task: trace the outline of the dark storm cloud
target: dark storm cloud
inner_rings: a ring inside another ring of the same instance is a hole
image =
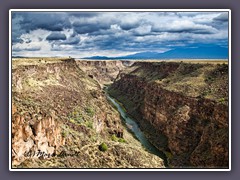
[[[14,45],[15,43],[20,43],[20,44],[24,42],[22,39],[18,37],[19,36],[19,34],[12,34],[12,42]],[[20,35],[22,35],[20,34]]]
[[[74,30],[70,37],[76,37],[77,36],[77,32],[75,31]]]
[[[210,26],[205,26],[196,24],[192,24],[190,23],[186,25],[185,26],[184,22],[182,27],[180,26],[181,22],[180,21],[179,26],[169,27],[161,27],[153,26],[151,29],[152,32],[161,32],[178,33],[185,33],[202,34],[212,34],[216,32],[216,31],[217,30]]]
[[[228,28],[228,14],[229,13],[225,12],[223,13],[222,13],[216,17],[214,18],[213,18],[212,22],[212,26],[218,29],[224,30],[223,29],[227,30]]]
[[[194,29],[190,28],[178,29],[173,30],[175,29],[170,30],[172,29],[165,30],[157,29],[155,29],[153,27],[152,31],[155,32],[162,32],[177,33],[186,33],[201,34],[213,34],[214,32],[210,30],[204,29]]]
[[[223,46],[227,44],[227,36],[228,14],[219,12],[129,12],[18,12],[13,14],[12,19],[12,42],[14,46],[13,51],[17,52],[32,51],[48,51],[49,54],[52,51],[57,51],[73,53],[84,52],[91,54],[101,52],[108,50],[108,52],[115,51],[123,52],[128,51],[136,52],[141,51],[157,51],[160,49],[178,46],[187,46],[191,44],[203,43],[204,42],[215,44],[220,44]]]
[[[54,32],[52,33],[46,37],[46,40],[50,41],[59,40],[66,40],[66,35],[62,33],[56,32]]]
[[[93,33],[94,32],[98,31],[102,29],[109,29],[111,24],[103,23],[105,22],[101,23],[95,22],[90,23],[74,22],[73,25],[73,27],[76,33],[77,32],[79,34]]]
[[[22,18],[18,17],[17,14],[13,14],[12,23],[12,43],[21,43],[24,41],[19,37],[23,34],[26,33],[26,29],[25,31],[20,25],[20,20],[21,22]]]
[[[134,36],[142,36],[142,37],[156,34],[156,35],[160,33],[158,31],[157,33],[151,30],[152,29],[151,26],[148,26],[148,28],[142,29],[134,29],[131,31],[130,31],[133,37]]]
[[[76,45],[77,44],[80,42],[80,38],[78,37],[69,37],[67,40],[61,43],[62,44]]]
[[[70,28],[71,24],[68,17],[64,14],[62,13],[58,13],[38,12],[13,12],[12,15],[12,42],[14,43],[21,42],[21,38],[19,37],[23,34],[31,32],[29,31],[40,29],[52,31],[61,31],[66,28]]]
[[[86,18],[91,17],[97,16],[100,14],[96,12],[69,12],[68,15],[71,16],[78,17],[79,18],[83,18],[88,17]]]
[[[128,22],[129,23],[125,22],[121,22],[120,25],[121,29],[124,30],[130,30],[138,27],[141,23],[139,22],[130,23]]]
[[[109,50],[113,48],[117,50],[122,49],[122,47],[124,43],[125,42],[129,42],[125,39],[127,38],[119,38],[112,36],[108,38],[106,38],[103,40],[99,39],[96,41],[95,42],[98,46],[99,47],[101,48],[99,49],[105,50]]]
[[[171,16],[176,17],[174,16],[182,17],[181,13],[177,12],[161,12],[163,13],[158,13],[158,16],[161,16],[159,17],[163,16],[167,16],[167,17]]]
[[[57,13],[39,12],[33,12],[29,13],[19,13],[18,15],[24,19],[21,21],[20,22],[21,27],[24,29],[26,29],[27,32],[31,30],[42,29],[52,31],[61,31],[66,28],[70,28],[71,26],[71,24],[68,18],[65,14],[61,13]]]
[[[228,13],[223,13],[213,19],[214,21],[227,22],[228,22]]]

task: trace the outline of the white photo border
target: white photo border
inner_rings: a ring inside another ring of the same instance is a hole
[[[9,12],[9,171],[231,171],[231,9],[10,9]],[[229,122],[229,164],[228,168],[221,169],[221,168],[190,168],[160,168],[136,168],[132,169],[126,168],[72,168],[61,168],[57,169],[51,168],[12,168],[12,139],[11,137],[12,129],[12,75],[12,12],[228,12],[228,50],[229,54],[228,59],[228,70],[229,76],[228,80],[229,88],[228,86],[229,98],[228,108]]]

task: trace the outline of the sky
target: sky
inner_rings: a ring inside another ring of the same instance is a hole
[[[106,56],[110,57],[123,56],[143,52],[163,52],[180,47],[219,46],[228,47],[228,12],[12,12],[12,56],[42,57],[65,56],[70,56],[76,58],[80,58],[94,56]]]

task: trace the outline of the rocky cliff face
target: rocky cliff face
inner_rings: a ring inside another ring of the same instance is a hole
[[[78,60],[80,61],[76,61],[80,69],[81,69],[90,77],[98,81],[100,85],[108,84],[114,81],[117,76],[125,67],[126,62],[122,61],[117,61],[105,60],[100,61],[94,60],[89,61],[85,60]]]
[[[65,145],[65,139],[61,133],[61,129],[57,121],[56,121],[50,117],[49,118],[45,118],[39,121],[35,122],[29,122],[22,116],[19,115],[15,112],[13,112],[12,123],[12,135],[13,133],[12,146],[13,159],[12,163],[14,166],[19,164],[28,158],[39,158],[37,157],[47,158],[51,157],[60,147]],[[14,105],[13,104],[13,109],[16,109]]]
[[[71,59],[36,59],[19,59],[13,61],[12,81],[12,165],[15,169],[20,167],[29,168],[101,168],[108,167],[113,168],[160,167],[164,167],[163,162],[160,158],[145,151],[137,141],[126,131],[125,131],[118,113],[108,102],[98,82],[93,79],[80,69],[75,60]],[[107,151],[99,151],[100,143],[105,143],[108,147]],[[124,143],[116,141],[116,139],[125,139]]]
[[[217,64],[170,62],[151,63],[143,62],[133,65],[128,73],[122,73],[119,79],[112,84],[109,89],[109,93],[123,103],[127,110],[139,123],[151,142],[158,148],[165,151],[169,158],[169,164],[173,167],[206,167],[204,168],[228,167],[228,64]]]

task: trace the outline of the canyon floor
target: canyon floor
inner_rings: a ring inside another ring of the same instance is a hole
[[[12,159],[12,168],[166,168],[166,163],[168,168],[228,168],[228,134],[229,130],[228,113],[228,61],[187,61],[181,60],[175,61],[99,61],[77,60],[70,58],[14,58],[12,62],[12,125],[11,129]],[[134,118],[142,131],[152,145],[165,154],[167,163],[160,157],[147,150],[127,127],[116,108],[109,101],[106,94],[117,100],[130,117]]]

